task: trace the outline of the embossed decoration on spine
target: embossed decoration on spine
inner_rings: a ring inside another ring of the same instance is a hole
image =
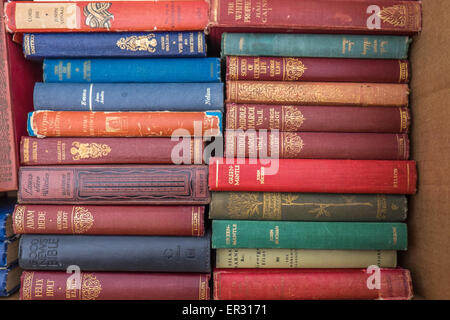
[[[86,208],[80,207],[75,207],[73,208],[72,217],[72,232],[75,234],[82,234],[87,232],[92,226],[94,222],[94,219],[92,214]]]
[[[34,275],[34,272],[32,272],[24,271],[22,286],[21,291],[22,289],[22,295],[21,299],[24,300],[31,300],[32,298],[32,287]]]
[[[100,158],[108,155],[111,151],[111,147],[107,144],[87,143],[81,143],[76,141],[72,143],[71,153],[73,160],[87,159],[92,158]]]
[[[158,44],[155,34],[151,33],[150,34],[139,36],[122,37],[115,43],[119,48],[123,50],[136,51],[146,51],[154,53]]]
[[[303,75],[307,68],[300,59],[294,58],[285,58],[283,59],[284,65],[283,76],[283,80],[299,80]]]
[[[100,282],[93,274],[87,273],[89,274],[83,274],[82,284],[81,291],[81,300],[95,300],[100,294],[102,290],[102,287]]]
[[[293,106],[284,106],[282,107],[283,113],[282,112],[283,116],[282,126],[284,131],[295,131],[293,132],[299,131],[299,130],[303,123],[306,119],[303,115],[300,110],[299,110]]]
[[[14,228],[15,233],[19,234],[25,232],[25,226],[24,222],[25,218],[25,214],[26,206],[23,206],[19,205],[17,206],[16,206],[14,214]]]
[[[106,3],[90,3],[83,8],[83,12],[86,18],[85,21],[86,25],[92,28],[104,28],[108,29],[112,26],[110,21],[115,17],[107,10],[113,5],[110,3]]]
[[[395,6],[387,7],[383,8],[378,14],[381,20],[386,23],[390,24],[396,27],[404,27],[407,25],[407,21],[408,9],[406,5],[393,5]]]

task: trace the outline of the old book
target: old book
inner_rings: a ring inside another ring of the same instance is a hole
[[[209,284],[210,274],[190,273],[156,273],[134,272],[81,272],[78,279],[72,274],[61,271],[24,271],[21,278],[20,300],[27,300],[209,300]],[[77,288],[77,279],[80,284]]]
[[[415,194],[417,179],[416,165],[415,161],[373,160],[339,160],[317,159],[244,159],[222,158],[212,157],[209,163],[209,187],[211,191],[250,191],[283,192],[354,193],[389,194]]]
[[[381,268],[395,268],[397,265],[397,255],[396,251],[390,250],[319,250],[297,249],[256,249],[241,248],[237,249],[215,249],[216,261],[215,268],[260,268],[264,269],[273,268],[279,269],[284,268],[365,268],[375,265]]]
[[[210,196],[208,189],[208,167],[204,165],[119,165],[89,166],[36,166],[20,167],[20,184],[18,194],[18,201],[22,204],[73,204],[78,205],[82,204],[145,205],[198,205],[209,204]]]
[[[14,232],[12,226],[12,216],[16,200],[15,198],[2,198],[0,195],[0,242],[14,237]]]
[[[398,268],[383,268],[376,271],[372,271],[365,269],[266,269],[215,269],[213,273],[214,281],[214,300],[220,300],[351,300],[357,299],[396,300],[403,300],[412,299],[413,293],[411,276],[409,270]],[[378,272],[380,280],[374,280],[374,272]],[[235,288],[238,282],[239,289]],[[276,290],[273,288],[281,288]]]
[[[289,221],[260,221],[238,220],[212,220],[212,248],[274,248],[297,249],[354,250],[407,250],[407,227],[405,223],[383,222],[311,222]]]
[[[13,220],[14,233],[19,234],[75,234],[98,235],[147,235],[170,236],[204,236],[204,206],[128,206],[56,205],[35,205],[17,205],[14,211]]]
[[[210,236],[199,237],[147,236],[140,236],[62,235],[22,235],[20,240],[19,261],[21,268],[29,270],[66,270],[70,265],[75,265],[84,271],[116,271],[139,272],[187,272],[210,273]]]
[[[302,221],[356,221],[365,222],[404,221],[407,216],[408,209],[406,196],[402,195],[378,194],[342,194],[320,193],[290,193],[268,192],[213,192],[209,210],[209,219],[242,220],[279,220]]]
[[[368,106],[403,107],[408,106],[408,101],[409,89],[407,84],[365,83],[323,82],[263,81],[228,81],[226,84],[226,102],[230,103],[275,104],[312,105],[320,106],[324,105],[335,106]]]
[[[19,289],[20,285],[20,279],[22,271],[16,264],[6,268],[0,268],[0,296],[8,296],[15,292]]]
[[[242,104],[230,103],[226,105],[226,129],[239,129],[246,130],[253,129],[257,130],[268,129],[290,132],[344,132],[387,133],[408,133],[410,125],[410,112],[408,108],[402,107],[391,108],[379,107],[372,107],[368,108],[341,106],[309,106]]]
[[[12,266],[18,262],[19,239],[19,237],[14,237],[0,242],[0,269],[4,269],[8,268]]]

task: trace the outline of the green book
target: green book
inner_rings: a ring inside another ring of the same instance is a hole
[[[367,35],[316,34],[280,34],[272,33],[268,34],[262,33],[223,33],[222,38],[222,56],[234,55],[237,56],[278,56],[301,57],[347,58],[405,59],[408,59],[408,50],[411,39],[407,36]]]
[[[287,221],[259,221],[237,220],[212,220],[212,248],[272,248],[305,249],[352,250],[407,250],[407,228],[405,223],[391,223],[385,222],[381,223],[369,222],[309,222]]]

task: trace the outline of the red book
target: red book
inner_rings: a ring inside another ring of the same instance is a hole
[[[173,236],[204,236],[204,206],[121,206],[43,205],[16,205],[13,215],[13,226],[15,234],[75,234],[98,235],[150,235]]]
[[[413,298],[412,282],[409,270],[399,268],[393,269],[383,268],[379,270],[380,281],[373,280],[376,276],[375,272],[368,273],[366,269],[242,269],[215,269],[213,273],[214,281],[214,300],[354,300],[358,299],[363,300],[408,300]]]
[[[6,3],[4,8],[6,29],[10,32],[85,32],[118,31],[167,31],[202,30],[208,25],[208,3],[204,1],[126,1],[98,2],[84,1],[43,3],[27,1],[15,1]]]
[[[147,273],[125,272],[81,272],[78,279],[75,273],[69,273],[58,271],[38,271],[34,272],[24,271],[21,277],[20,300],[209,300],[209,287],[208,282],[210,278],[210,274],[182,273]]]
[[[335,160],[313,159],[248,159],[218,158],[212,157],[209,163],[209,187],[211,191],[245,191],[336,193],[403,194],[414,194],[416,190],[416,163],[412,161],[374,160]]]

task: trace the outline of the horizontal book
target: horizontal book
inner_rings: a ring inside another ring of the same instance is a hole
[[[116,271],[139,272],[187,272],[210,273],[210,236],[198,237],[138,236],[47,235],[22,235],[20,240],[19,259],[19,264],[23,269],[32,270],[66,270],[70,265],[75,265],[84,271]]]
[[[407,36],[371,35],[313,34],[271,33],[224,33],[222,36],[221,56],[273,56],[296,57],[329,58],[386,59],[407,59],[411,39]],[[334,1],[336,4],[341,3]]]
[[[317,159],[244,159],[222,158],[212,157],[209,162],[209,187],[211,191],[253,191],[276,192],[339,193],[399,194],[416,194],[417,173],[415,161],[373,160],[339,160]]]
[[[226,56],[226,80],[274,81],[300,81],[323,82],[339,82],[394,83],[408,83],[410,78],[409,62],[405,60],[373,59],[350,59],[328,58],[306,58],[286,57],[238,56]]]
[[[214,136],[221,135],[222,121],[222,113],[219,111],[210,111],[202,112],[198,111],[188,112],[111,112],[67,111],[49,111],[42,110],[29,113],[28,120],[28,131],[29,135],[41,138],[46,137],[172,137],[193,137]]]
[[[37,82],[34,87],[33,100],[35,110],[78,111],[192,111],[223,110],[223,83],[83,83],[43,83]]]
[[[381,268],[395,268],[397,265],[397,255],[396,251],[390,250],[315,250],[293,249],[251,249],[242,248],[238,249],[216,249],[216,268],[259,268],[263,269],[274,268],[278,269],[285,268],[365,268],[375,265]]]
[[[226,84],[226,102],[230,103],[273,104],[313,105],[320,106],[324,105],[335,106],[366,106],[403,107],[408,106],[408,101],[409,89],[407,84],[365,83],[323,82],[263,81],[228,81]]]
[[[14,232],[12,226],[12,216],[16,200],[15,198],[0,198],[0,242],[5,240],[10,239],[14,236]]]
[[[18,202],[22,204],[70,204],[79,205],[83,204],[120,205],[202,205],[210,203],[210,195],[208,189],[208,167],[204,165],[120,165],[90,166],[82,165],[80,166],[35,166],[21,167],[19,174],[19,181]]]
[[[407,250],[407,227],[405,223],[382,222],[310,222],[288,221],[260,221],[238,220],[212,220],[212,248],[266,248],[340,250]]]
[[[9,267],[17,263],[18,259],[19,239],[19,237],[15,237],[10,239],[1,241],[0,244],[0,269],[4,269]]]
[[[111,31],[173,31],[202,30],[208,25],[208,3],[204,1],[129,1],[105,2],[101,3],[88,1],[43,3],[23,1],[5,3],[4,11],[6,28],[10,32],[88,32]],[[54,12],[59,13],[54,17]]]
[[[27,300],[208,300],[210,296],[209,291],[209,284],[210,274],[190,273],[156,273],[134,272],[81,272],[79,280],[81,285],[77,288],[77,281],[72,274],[61,271],[24,271],[21,278],[20,300]]]
[[[75,234],[98,235],[132,235],[185,236],[204,236],[204,218],[205,206],[95,206],[89,205],[85,206],[79,205],[31,205],[17,205],[14,212],[14,230],[16,234]]]
[[[87,82],[102,83],[171,83],[187,83],[220,82],[221,78],[220,65],[220,58],[156,58],[146,59],[124,58],[109,59],[45,59],[43,65],[43,76],[44,82],[50,83],[55,82],[83,83]]]
[[[20,285],[20,279],[22,271],[16,264],[7,268],[0,268],[0,296],[8,296],[15,292],[19,289]]]
[[[23,35],[23,51],[25,58],[31,59],[54,58],[121,57],[206,57],[206,52],[205,37],[204,32],[191,31],[193,32],[119,32],[71,33],[28,33]]]
[[[404,221],[407,216],[408,209],[406,196],[402,195],[378,194],[342,194],[320,193],[240,192],[223,192],[212,192],[209,214],[209,219],[240,220],[279,220],[302,221],[343,221],[366,222]]]
[[[409,139],[407,134],[365,133],[330,133],[308,132],[286,132],[259,130],[251,130],[247,131],[239,130],[225,130],[225,156],[233,158],[237,157],[258,158],[324,159],[349,159],[372,160],[409,160]]]
[[[409,270],[398,268],[382,268],[377,271],[371,271],[367,269],[301,269],[297,270],[289,269],[215,269],[213,273],[214,281],[214,300],[354,300],[358,299],[365,300],[407,300],[412,299],[413,293],[411,276]],[[379,274],[379,280],[374,280],[374,276]],[[236,289],[236,283],[239,283],[239,290]],[[280,288],[278,291],[273,288]]]
[[[112,138],[49,138],[43,139],[25,136],[21,138],[20,151],[21,165],[47,165],[70,164],[202,164],[205,144],[202,137],[177,139],[155,137],[145,138],[122,138],[118,137]]]
[[[387,107],[373,107],[367,108],[343,106],[305,106],[283,105],[240,104],[230,103],[226,105],[226,129],[258,130],[265,129],[277,130],[287,132],[337,132],[350,133],[354,132],[371,133],[408,133],[410,125],[411,118],[409,109],[405,107],[385,108]]]

